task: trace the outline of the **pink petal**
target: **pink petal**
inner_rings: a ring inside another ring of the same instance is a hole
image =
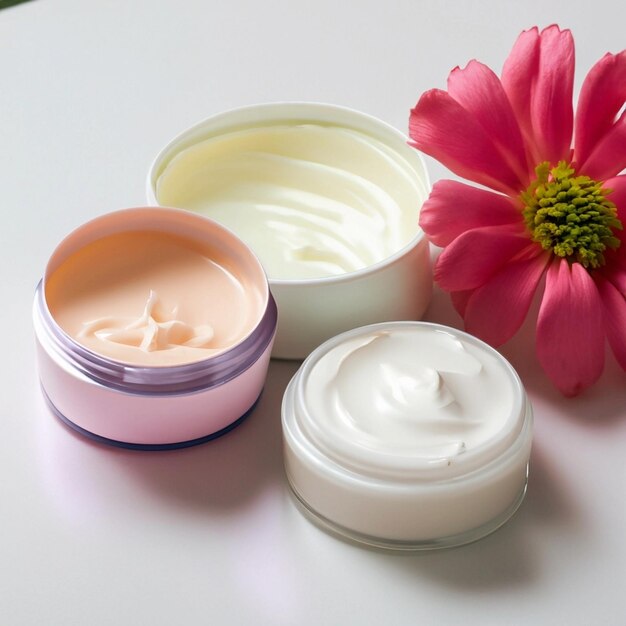
[[[540,150],[542,159],[555,163],[561,160],[568,160],[570,155],[573,126],[573,113],[574,43],[570,30],[561,31],[558,26],[552,25],[540,33],[540,45],[539,66],[532,97],[531,110],[535,140]]]
[[[504,64],[501,79],[503,87],[510,101],[522,131],[534,148],[532,119],[531,114],[531,104],[532,90],[539,67],[539,58],[540,42],[538,28],[534,27],[528,31],[524,31],[520,34]],[[535,149],[533,151],[532,157],[536,166],[542,159]]]
[[[513,225],[491,226],[466,231],[449,244],[438,258],[435,267],[434,276],[441,288],[447,291],[462,291],[479,287],[485,283],[508,261],[528,245],[529,237],[521,223]]]
[[[485,284],[474,291],[468,301],[464,316],[466,330],[494,346],[498,346],[509,340],[519,329],[526,317],[541,278],[550,259],[550,255],[534,244],[528,247],[528,255],[523,259],[509,262]]]
[[[526,187],[530,182],[528,176],[529,168],[527,163],[524,144],[519,126],[500,80],[492,70],[480,62],[473,60],[464,69],[456,68],[448,76],[448,93],[468,111],[472,114],[503,155],[507,163],[516,173]]]
[[[596,277],[596,282],[604,307],[605,328],[609,343],[616,358],[621,367],[626,370],[626,297],[610,282],[601,277]]]
[[[505,156],[496,146],[474,116],[443,90],[433,89],[423,94],[410,115],[409,133],[415,147],[438,160],[455,173],[462,177],[505,193],[516,195],[526,186],[506,162]]]
[[[626,100],[626,50],[616,55],[608,53],[594,65],[584,80],[579,97],[576,115],[575,138],[575,155],[578,163],[584,163],[591,154],[596,145],[613,125],[620,110]]]
[[[488,226],[506,224],[521,223],[521,212],[515,200],[505,196],[450,180],[442,180],[435,183],[428,199],[422,207],[420,215],[420,225],[434,244],[442,247],[449,244],[467,230]]]
[[[626,294],[626,252],[622,253],[621,255],[611,252],[611,254],[605,254],[607,261],[607,265],[600,270],[599,272],[613,283],[622,293]],[[625,246],[623,243],[621,247]]]
[[[616,205],[618,216],[625,228],[626,228],[626,175],[609,178],[604,180],[603,184],[603,188],[610,189],[611,193],[606,197]]]
[[[619,174],[626,166],[626,112],[624,112],[619,119],[603,136],[596,144],[590,156],[583,162],[578,165],[579,172],[599,181]]]
[[[566,396],[576,395],[596,381],[602,373],[604,362],[604,335],[601,300],[595,284],[586,270],[578,263],[569,264],[565,259],[555,260],[549,268],[546,277],[546,286],[539,313],[537,327],[537,353],[540,363],[555,386]]]
[[[613,267],[609,269],[604,268],[600,273],[604,277],[610,281],[616,289],[626,296],[626,267]]]
[[[504,65],[502,75],[502,83],[515,112],[536,165],[545,160],[555,163],[562,159],[569,160],[573,123],[572,99],[574,70],[574,43],[570,30],[561,31],[555,24],[539,33],[536,27],[520,35]]]
[[[621,267],[626,271],[626,176],[617,176],[606,180],[603,184],[603,187],[612,191],[607,198],[616,205],[617,214],[623,226],[622,230],[616,229],[613,231],[615,236],[621,241],[620,246],[615,250],[606,250],[605,255],[607,262],[607,266],[617,265]]]
[[[467,304],[471,296],[474,292],[474,290],[467,290],[465,291],[458,291],[450,293],[451,299],[454,307],[461,317],[464,317]]]

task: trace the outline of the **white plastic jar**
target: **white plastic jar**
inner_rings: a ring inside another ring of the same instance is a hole
[[[466,333],[439,325],[420,322],[392,322],[357,328],[325,342],[308,357],[290,383],[283,399],[282,413],[285,465],[289,483],[304,509],[324,527],[353,540],[380,547],[411,550],[455,546],[478,539],[499,527],[516,511],[525,495],[532,435],[532,410],[521,381],[510,364],[494,349]]]
[[[421,154],[409,146],[405,135],[374,117],[343,107],[313,103],[271,103],[234,109],[208,118],[174,138],[157,156],[148,173],[147,194],[149,203],[186,209],[205,215],[232,230],[257,254],[267,273],[280,315],[272,356],[283,358],[304,358],[324,340],[357,326],[396,319],[419,319],[430,301],[432,285],[428,243],[419,225],[419,211],[429,192],[429,181]]]

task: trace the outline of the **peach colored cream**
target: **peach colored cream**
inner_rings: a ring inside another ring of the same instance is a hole
[[[217,250],[190,238],[160,231],[127,231],[107,235],[80,248],[62,262],[47,278],[45,296],[50,312],[63,331],[86,348],[101,355],[133,365],[170,366],[198,361],[220,353],[244,339],[253,329],[261,316],[264,301],[253,277]]]

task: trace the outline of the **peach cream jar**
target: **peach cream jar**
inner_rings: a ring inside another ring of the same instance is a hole
[[[266,271],[281,314],[273,356],[287,358],[303,358],[317,345],[336,334],[363,324],[398,319],[418,319],[423,313],[431,296],[431,275],[427,241],[418,224],[420,209],[430,187],[422,158],[399,132],[377,119],[349,109],[328,105],[304,103],[278,103],[245,107],[211,117],[176,137],[159,153],[148,174],[148,202],[184,208],[208,216],[234,231],[256,252]]]
[[[435,324],[416,322],[389,322],[355,329],[327,341],[307,358],[290,383],[283,399],[282,416],[285,464],[288,481],[304,510],[323,527],[353,540],[380,547],[414,550],[460,545],[477,539],[500,527],[515,512],[525,495],[532,434],[532,409],[516,372],[498,352],[467,333]]]
[[[44,394],[57,415],[75,429],[95,439],[131,448],[162,449],[196,444],[223,434],[241,421],[256,402],[264,384],[278,315],[263,269],[254,254],[228,230],[205,218],[179,209],[137,208],[118,211],[92,220],[68,235],[53,252],[35,295],[34,320],[40,378]]]

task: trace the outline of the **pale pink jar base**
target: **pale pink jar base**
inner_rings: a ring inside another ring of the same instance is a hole
[[[37,347],[40,381],[49,402],[68,421],[91,434],[108,439],[112,442],[152,446],[168,444],[179,444],[205,438],[226,428],[243,416],[256,402],[264,386],[272,345],[268,345],[261,357],[244,372],[226,383],[206,390],[174,395],[148,395],[127,393],[108,388],[82,374],[68,371],[63,362],[55,359],[37,342]]]

